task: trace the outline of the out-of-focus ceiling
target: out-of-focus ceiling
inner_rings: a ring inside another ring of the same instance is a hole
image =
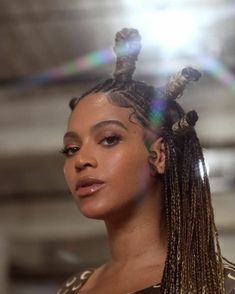
[[[91,83],[109,76],[113,70],[114,57],[112,53],[113,40],[116,32],[124,27],[137,27],[142,35],[143,47],[137,68],[137,77],[154,83],[159,82],[168,75],[174,73],[187,65],[192,65],[204,72],[202,81],[188,90],[184,105],[198,110],[201,118],[198,125],[200,135],[206,145],[234,146],[235,141],[234,120],[235,98],[235,81],[233,73],[235,69],[235,6],[234,1],[187,1],[183,0],[165,1],[135,1],[131,0],[113,1],[78,0],[68,1],[63,0],[43,1],[28,0],[20,1],[1,0],[0,7],[0,81],[2,85],[0,92],[1,107],[0,112],[0,130],[2,135],[0,151],[9,152],[35,152],[57,147],[68,112],[66,106],[68,99],[90,87]],[[63,81],[71,82],[67,86]],[[56,86],[47,86],[57,82]],[[26,140],[30,137],[38,140]]]
[[[108,77],[112,74],[114,61],[112,50],[115,33],[124,27],[137,27],[142,35],[143,46],[135,76],[150,83],[160,84],[169,76],[189,64],[201,70],[203,74],[201,81],[189,87],[180,101],[188,109],[196,109],[199,114],[197,129],[200,138],[206,149],[206,158],[208,163],[215,205],[219,212],[217,219],[219,227],[232,239],[235,234],[235,225],[230,211],[235,204],[235,71],[235,1],[223,0],[185,0],[159,1],[147,0],[143,1],[127,0],[114,1],[102,0],[53,0],[47,1],[25,0],[0,0],[0,183],[0,228],[9,239],[14,241],[12,261],[20,268],[23,264],[24,255],[20,250],[37,243],[37,254],[45,253],[45,260],[49,251],[41,249],[56,247],[51,239],[57,239],[59,243],[77,241],[87,230],[91,239],[95,236],[103,236],[104,228],[84,222],[80,215],[76,217],[69,203],[68,193],[62,174],[63,160],[58,152],[62,145],[62,138],[65,131],[67,118],[69,114],[68,101],[72,97],[80,94],[98,81]],[[36,262],[32,266],[38,268]],[[105,253],[99,257],[104,258]],[[24,247],[25,242],[29,244]]]
[[[0,19],[0,59],[1,63],[0,76],[1,81],[16,79],[40,73],[59,66],[97,50],[109,47],[113,44],[114,33],[124,27],[137,27],[142,34],[144,43],[140,69],[146,74],[152,75],[160,71],[156,66],[170,57],[170,63],[166,65],[172,69],[177,60],[194,63],[201,62],[200,68],[207,69],[209,63],[213,59],[217,59],[230,69],[234,69],[235,63],[234,55],[235,47],[234,35],[235,25],[235,6],[234,1],[223,0],[213,1],[187,1],[183,0],[167,1],[144,1],[125,0],[115,1],[75,0],[67,1],[63,0],[43,1],[28,0],[16,1],[1,0]]]

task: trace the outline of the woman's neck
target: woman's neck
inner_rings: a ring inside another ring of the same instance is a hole
[[[161,219],[161,206],[158,200],[159,198],[155,195],[148,197],[138,206],[133,209],[130,209],[117,218],[113,218],[106,222],[111,253],[111,263],[124,265],[142,262],[148,264],[158,263],[161,264],[165,262],[167,251],[167,240],[166,231],[162,228]]]

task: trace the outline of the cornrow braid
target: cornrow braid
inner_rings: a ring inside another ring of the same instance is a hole
[[[165,145],[166,153],[166,170],[164,176],[164,219],[167,227],[168,249],[160,292],[166,294],[186,294],[191,293],[224,294],[224,277],[222,260],[218,238],[218,233],[215,225],[209,183],[205,163],[201,146],[196,134],[194,127],[198,118],[196,111],[185,112],[175,99],[181,97],[188,82],[198,81],[201,76],[199,72],[191,67],[187,67],[169,81],[166,85],[156,88],[143,82],[133,80],[132,76],[135,69],[135,64],[141,47],[139,34],[137,30],[125,29],[116,34],[116,42],[115,51],[117,55],[117,61],[113,79],[109,79],[97,85],[78,98],[73,98],[70,103],[70,108],[74,109],[81,99],[90,94],[99,92],[106,93],[109,100],[116,105],[133,109],[133,114],[145,128],[151,128],[157,135],[162,137]]]

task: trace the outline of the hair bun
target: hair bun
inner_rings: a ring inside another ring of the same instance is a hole
[[[198,115],[196,111],[192,110],[187,113],[180,119],[172,125],[172,130],[175,135],[183,135],[193,130],[193,128],[195,125],[198,119]]]
[[[116,34],[114,50],[116,54],[117,57],[116,66],[114,73],[114,79],[123,81],[132,79],[132,76],[134,72],[135,68],[135,63],[138,57],[139,53],[141,49],[141,37],[137,29],[131,29],[125,28]]]
[[[201,73],[197,70],[191,67],[188,67],[184,68],[181,72],[181,73],[187,80],[187,81],[191,82],[189,81],[198,81],[200,79],[201,75]]]
[[[197,70],[191,67],[186,67],[179,73],[172,77],[170,81],[167,83],[165,87],[166,97],[170,99],[176,99],[182,96],[184,90],[188,83],[195,81],[198,81],[201,76],[201,73]]]
[[[185,119],[186,117],[186,120],[190,126],[194,127],[196,123],[198,120],[198,115],[196,111],[194,110],[192,110],[187,113]]]

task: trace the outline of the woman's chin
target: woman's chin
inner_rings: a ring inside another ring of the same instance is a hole
[[[108,218],[112,213],[111,209],[106,207],[105,206],[105,205],[98,203],[89,203],[89,201],[86,201],[86,203],[81,201],[78,205],[78,207],[80,211],[85,217],[98,220],[104,220]]]
[[[85,211],[80,209],[80,210],[83,215],[84,216],[91,219],[100,220],[105,220],[107,218],[105,214],[95,211],[87,211],[87,210]]]

